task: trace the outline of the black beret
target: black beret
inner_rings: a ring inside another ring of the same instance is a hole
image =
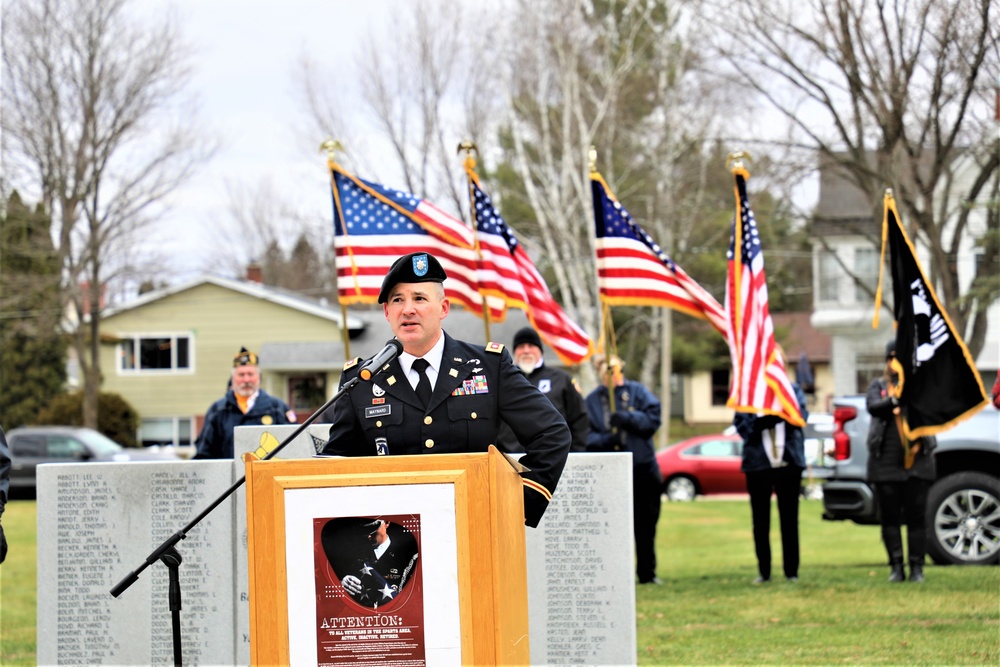
[[[525,327],[515,333],[512,346],[514,350],[521,344],[531,344],[541,349],[543,348],[541,339],[535,330],[530,327]]]
[[[246,347],[241,347],[240,352],[233,358],[233,366],[235,367],[247,365],[257,366],[259,362],[258,355],[248,351]]]
[[[890,340],[886,345],[885,350],[885,354],[887,360],[895,356],[896,350],[896,340]]]
[[[383,280],[378,298],[378,304],[386,303],[390,292],[399,283],[443,282],[447,276],[439,261],[432,255],[426,252],[418,252],[405,255],[395,260]]]

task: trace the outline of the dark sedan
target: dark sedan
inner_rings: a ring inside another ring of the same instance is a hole
[[[19,491],[33,495],[36,487],[36,467],[41,464],[53,463],[139,461],[164,461],[181,460],[172,449],[148,448],[125,448],[95,430],[82,427],[54,426],[16,428],[5,434],[11,451],[12,465],[10,479],[11,492]]]

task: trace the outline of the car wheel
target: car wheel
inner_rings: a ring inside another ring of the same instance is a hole
[[[929,490],[927,512],[928,540],[928,554],[936,564],[1000,564],[1000,480],[985,474],[969,472],[963,472],[950,475],[936,482]]]
[[[665,493],[670,501],[679,502],[689,502],[694,500],[697,492],[696,485],[692,478],[685,476],[676,476],[668,480],[665,485]]]

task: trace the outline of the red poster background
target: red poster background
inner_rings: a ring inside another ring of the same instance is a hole
[[[405,514],[358,517],[314,518],[314,544],[317,656],[318,665],[392,665],[396,667],[425,667],[424,611],[421,554],[420,515]],[[369,535],[378,521],[387,521],[391,552],[375,563]],[[400,567],[389,570],[384,578],[375,568],[388,561],[391,556],[409,564],[409,575],[398,589]],[[365,582],[365,593],[355,598],[345,589],[342,579],[350,574]]]

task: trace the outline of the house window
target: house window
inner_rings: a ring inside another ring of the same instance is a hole
[[[323,374],[289,377],[288,384],[291,408],[299,412],[310,412],[323,405],[327,401],[326,390],[326,376]]]
[[[728,400],[730,384],[730,368],[712,370],[711,375],[711,384],[712,406],[725,406]]]
[[[854,270],[857,280],[855,284],[855,301],[861,303],[874,300],[878,280],[880,251],[873,247],[860,247],[855,249],[854,260]]]
[[[838,292],[837,288],[841,270],[834,254],[828,251],[820,251],[819,255],[818,280],[818,300],[821,302],[836,302],[838,299]]]
[[[884,370],[885,362],[884,356],[880,354],[859,354],[856,358],[855,366],[856,370],[856,390],[858,394],[866,394],[869,385],[873,379],[882,375]]]
[[[118,347],[119,371],[123,373],[139,373],[188,372],[192,371],[191,354],[191,336],[187,334],[165,334],[161,335],[139,335],[122,339]]]
[[[151,418],[143,419],[140,425],[138,438],[142,446],[163,445],[192,445],[193,419],[189,417],[166,417],[164,418]]]

